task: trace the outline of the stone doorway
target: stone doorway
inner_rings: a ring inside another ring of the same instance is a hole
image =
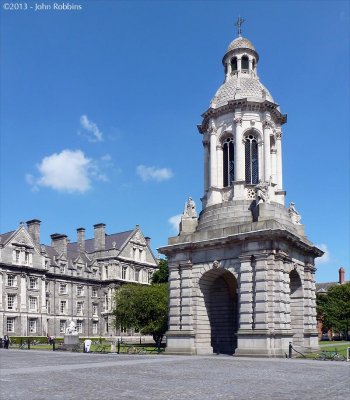
[[[211,347],[214,353],[226,354],[233,355],[237,346],[238,314],[237,287],[237,280],[230,271],[220,269],[214,269],[205,273],[200,280],[200,288],[203,296],[202,300],[204,304],[204,318],[201,322],[201,327],[199,330],[202,334],[202,340],[207,341],[207,347]]]

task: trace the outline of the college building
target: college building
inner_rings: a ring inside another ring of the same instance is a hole
[[[72,319],[76,323],[78,332],[83,336],[105,336],[120,333],[120,329],[115,328],[112,315],[113,293],[124,283],[150,284],[152,274],[159,267],[150,247],[150,238],[144,236],[138,224],[133,230],[112,234],[106,234],[104,223],[94,225],[94,237],[86,240],[84,228],[77,228],[77,242],[70,242],[66,234],[51,234],[51,245],[43,245],[40,241],[40,220],[35,219],[21,224],[17,229],[0,235],[0,335],[60,336],[64,334],[68,321]]]

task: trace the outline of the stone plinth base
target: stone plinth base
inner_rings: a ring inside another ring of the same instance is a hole
[[[79,338],[78,334],[65,334],[64,337],[64,344],[63,346],[65,350],[71,350],[75,349],[78,344],[79,346]]]
[[[283,332],[272,334],[264,330],[249,331],[241,330],[238,333],[238,346],[235,352],[235,356],[264,357],[284,357],[288,353],[289,343],[292,339],[290,332]]]
[[[165,351],[166,354],[187,355],[195,355],[196,353],[194,341],[195,336],[193,331],[169,331],[166,333],[167,341],[167,345]]]

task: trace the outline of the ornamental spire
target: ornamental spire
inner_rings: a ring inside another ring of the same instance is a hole
[[[241,28],[242,24],[246,21],[244,19],[239,16],[235,24],[236,27],[237,25],[238,31],[238,36],[240,37],[242,36],[241,32],[242,34]]]

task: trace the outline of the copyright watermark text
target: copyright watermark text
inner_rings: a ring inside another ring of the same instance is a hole
[[[76,4],[72,2],[56,2],[52,3],[46,2],[37,2],[33,3],[21,2],[5,2],[1,6],[3,10],[8,11],[79,11],[83,10],[83,6],[80,4]]]

